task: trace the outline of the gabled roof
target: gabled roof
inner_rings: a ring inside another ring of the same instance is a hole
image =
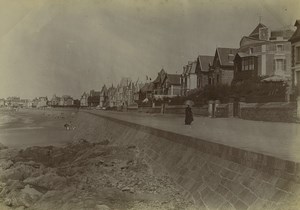
[[[181,75],[177,74],[167,74],[167,79],[169,84],[172,85],[180,85],[180,81]]]
[[[260,28],[266,28],[266,26],[264,24],[260,23],[259,23],[254,30],[250,33],[249,37],[257,38],[258,40],[259,36],[259,32]]]
[[[141,89],[140,91],[144,93],[147,92],[153,91],[154,89],[154,85],[151,81],[151,83],[148,83],[144,84],[144,85]]]
[[[295,25],[297,28],[295,32],[293,34],[289,40],[289,41],[294,42],[299,40],[300,42],[300,20],[296,20],[294,27]]]
[[[214,57],[215,56],[199,55],[198,57],[201,71],[209,71],[209,65],[212,65]]]
[[[165,80],[166,74],[165,70],[163,69],[162,68],[160,72],[158,72],[158,76],[157,77],[153,82],[154,83],[161,83]]]
[[[198,62],[194,61],[191,63],[190,72],[189,73],[195,74],[196,73],[196,69],[197,63]]]
[[[224,66],[233,66],[234,62],[233,64],[234,57],[238,50],[239,49],[231,48],[217,48],[216,50],[217,52],[218,57],[219,55],[220,64]]]

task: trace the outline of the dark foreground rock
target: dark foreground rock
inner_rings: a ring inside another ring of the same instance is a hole
[[[142,153],[133,145],[119,146],[110,145],[109,141],[106,140],[98,143],[91,143],[82,139],[62,147],[63,148],[50,146],[46,147],[32,147],[18,151],[4,147],[0,151],[0,209],[34,209],[38,210],[45,209],[97,209],[101,210],[118,209],[194,209],[191,201],[185,199],[180,190],[176,185],[168,176],[162,175],[157,176],[153,174],[151,168],[144,158]]]

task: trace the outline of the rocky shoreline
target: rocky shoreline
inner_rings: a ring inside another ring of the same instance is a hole
[[[153,174],[150,166],[146,161],[141,151],[134,145],[117,146],[113,145],[107,140],[96,143],[91,143],[83,139],[68,144],[63,147],[56,147],[52,146],[40,147],[35,146],[20,150],[8,148],[2,145],[0,152],[0,209],[33,209],[37,210],[56,209],[100,209],[104,210],[111,209],[130,209],[134,210],[143,209],[195,209],[190,200],[186,200],[176,184],[166,175],[161,175]]]

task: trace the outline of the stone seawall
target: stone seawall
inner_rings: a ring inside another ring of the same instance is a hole
[[[287,161],[264,155],[201,140],[139,125],[107,117],[99,116],[93,113],[80,112],[77,120],[78,130],[74,138],[84,138],[91,141],[95,141],[107,139],[116,144],[133,144],[140,148],[148,160],[153,166],[154,173],[166,172],[173,178],[182,189],[187,197],[192,197],[200,209],[274,209],[299,209],[300,182],[299,175],[300,168],[298,163]]]

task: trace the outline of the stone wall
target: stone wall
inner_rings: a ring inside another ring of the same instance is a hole
[[[181,105],[171,106],[170,105],[166,106],[166,108],[165,113],[168,114],[185,114],[185,110],[186,106],[185,105]],[[204,107],[192,107],[192,111],[194,115],[201,116],[208,116],[208,107],[206,106],[202,106]]]
[[[186,106],[184,105],[166,105],[165,108],[165,114],[185,114],[185,110]],[[156,106],[154,107],[140,107],[137,109],[131,109],[128,111],[136,111],[146,113],[161,113],[161,106]],[[192,107],[192,111],[194,115],[199,116],[208,116],[208,107],[206,106],[202,106],[204,107]]]
[[[78,124],[78,131],[74,138],[84,138],[91,141],[95,141],[107,139],[116,144],[132,144],[137,146],[143,151],[142,153],[153,167],[153,174],[164,172],[169,174],[177,183],[182,189],[186,196],[192,198],[200,209],[214,210],[217,209],[235,209],[239,210],[246,209],[251,210],[266,209],[278,210],[291,209],[298,209],[298,202],[300,194],[300,165],[291,161],[287,161],[264,155],[214,143],[152,128],[107,117],[97,116],[97,112],[89,111],[91,113],[79,113]]]
[[[250,120],[266,121],[281,122],[296,122],[297,120],[296,116],[297,114],[297,107],[296,103],[272,102],[274,103],[263,103],[265,104],[259,103],[240,103],[240,118]]]
[[[216,108],[215,116],[218,117],[227,117],[229,116],[229,112],[228,108],[229,110],[228,104],[219,104]]]

